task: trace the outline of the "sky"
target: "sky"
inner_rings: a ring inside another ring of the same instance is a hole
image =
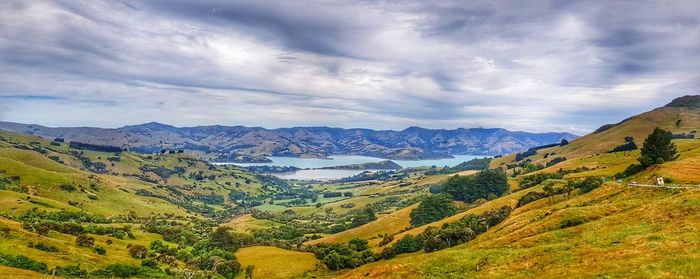
[[[700,1],[624,1],[447,1],[277,1],[159,0],[145,1],[111,0],[30,1],[2,0],[0,6],[0,120],[54,126],[86,126],[115,127],[154,121],[179,126],[220,124],[269,127],[313,126],[354,127],[401,130],[409,126],[444,128],[497,127],[535,132],[554,131],[584,134],[604,124],[613,123],[667,103],[677,96],[700,94]]]

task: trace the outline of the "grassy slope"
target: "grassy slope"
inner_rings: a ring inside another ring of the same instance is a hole
[[[240,189],[253,194],[259,193],[260,184],[251,174],[232,168],[212,170],[203,162],[194,160],[183,154],[173,154],[152,157],[131,153],[120,153],[120,161],[113,163],[107,160],[113,153],[83,151],[85,157],[89,157],[94,162],[103,162],[108,166],[109,174],[96,174],[83,169],[82,163],[70,153],[67,145],[53,146],[49,141],[36,137],[0,131],[0,136],[7,141],[0,141],[0,172],[3,177],[19,177],[19,185],[26,193],[4,190],[0,190],[0,213],[15,216],[33,208],[51,211],[63,209],[88,212],[110,216],[127,213],[133,211],[143,216],[155,213],[169,213],[181,216],[192,216],[186,210],[159,198],[139,196],[134,193],[139,189],[147,189],[153,192],[167,194],[164,190],[159,189],[157,184],[142,181],[133,176],[142,174],[140,167],[146,165],[164,166],[170,168],[177,166],[187,167],[188,171],[203,171],[217,176],[216,180],[193,181],[186,177],[172,176],[167,180],[159,183],[177,186],[194,185],[193,193],[206,189],[211,189],[224,196],[229,192],[221,185],[226,181],[241,183]],[[106,255],[99,255],[89,248],[75,246],[75,236],[52,231],[45,237],[24,230],[18,222],[0,216],[0,227],[10,228],[10,236],[0,241],[0,252],[13,255],[20,254],[48,263],[50,269],[56,266],[77,265],[89,270],[97,269],[112,263],[128,263],[138,265],[140,261],[129,257],[127,244],[141,244],[147,246],[152,240],[162,240],[161,235],[145,233],[134,227],[135,240],[127,239],[122,240],[106,236],[90,235],[96,239],[95,246],[104,246],[107,251]],[[60,252],[47,252],[27,247],[30,242],[56,246]],[[16,148],[17,144],[44,148],[47,154]],[[60,184],[74,185],[77,189],[71,192],[59,189]],[[0,278],[16,269],[0,266]],[[37,273],[22,271],[16,275],[31,278]],[[64,163],[55,162],[47,156],[59,156]],[[87,198],[89,194],[95,194],[96,199]],[[80,203],[71,206],[68,201]],[[247,178],[251,183],[244,183]],[[108,239],[114,243],[107,244]]]
[[[700,128],[700,111],[683,108],[671,108],[663,107],[630,118],[616,126],[599,133],[593,133],[572,141],[569,145],[538,150],[537,154],[528,158],[534,163],[544,165],[555,157],[567,157],[566,161],[560,163],[540,171],[541,172],[553,172],[559,169],[571,170],[584,165],[592,170],[568,175],[567,177],[606,176],[611,176],[623,170],[631,164],[637,163],[636,159],[639,155],[639,151],[605,153],[624,142],[624,137],[633,136],[636,144],[641,147],[646,137],[656,126],[677,133],[687,133]],[[700,172],[691,167],[697,164],[697,158],[700,154],[700,140],[674,140],[682,157],[677,161],[661,165],[652,170],[640,174],[632,178],[637,181],[643,182],[651,181],[653,175],[657,174],[672,178],[679,183],[700,183]],[[516,154],[512,154],[499,158],[495,158],[491,163],[492,168],[502,166],[513,161]],[[556,153],[545,159],[544,155],[548,153]],[[681,125],[677,127],[676,122],[681,119]]]
[[[356,238],[368,239],[373,240],[371,244],[374,246],[379,240],[375,238],[381,234],[398,234],[401,230],[410,226],[409,219],[410,221],[409,213],[418,205],[414,205],[398,210],[390,214],[380,217],[376,221],[348,230],[305,243],[305,244],[310,245],[321,243],[342,243],[349,242],[351,239]]]
[[[269,220],[263,220],[257,219],[251,216],[251,214],[245,214],[233,219],[230,221],[220,225],[222,226],[231,228],[236,231],[246,233],[251,233],[256,230],[262,230],[276,227],[282,225],[282,224]]]
[[[320,262],[316,259],[312,253],[298,252],[286,250],[274,247],[257,246],[251,247],[243,248],[236,252],[236,256],[239,260],[243,269],[248,265],[255,265],[253,278],[290,278],[302,276],[307,271],[320,267]],[[241,273],[238,277],[243,278],[245,274]]]
[[[341,278],[358,278],[367,276],[378,278],[431,277],[450,278],[554,278],[585,278],[598,276],[648,278],[694,278],[700,273],[700,230],[694,225],[700,223],[700,190],[676,191],[649,189],[629,188],[616,184],[608,184],[590,193],[576,196],[568,200],[561,196],[551,206],[546,199],[535,202],[514,211],[507,220],[467,244],[427,254],[420,252],[370,264],[348,272]],[[560,221],[573,217],[584,218],[587,222],[576,227],[559,229]]]

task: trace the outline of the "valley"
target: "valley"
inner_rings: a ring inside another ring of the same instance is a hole
[[[693,278],[700,274],[700,231],[695,224],[700,223],[700,140],[695,139],[695,130],[700,127],[700,110],[689,102],[675,102],[574,140],[559,139],[550,144],[503,156],[464,158],[461,163],[412,167],[376,158],[351,157],[344,161],[323,160],[317,169],[282,168],[280,164],[211,164],[196,152],[175,150],[150,154],[117,150],[104,151],[104,146],[74,146],[64,139],[51,139],[0,130],[0,274],[30,279],[47,275],[69,278],[131,277],[146,278],[300,278],[473,278],[591,277]],[[649,166],[631,167],[650,151],[652,133],[678,150],[669,160],[655,159]],[[328,180],[288,179],[274,171],[348,171],[358,175],[337,177]],[[660,176],[669,185],[687,185],[688,189],[672,189],[632,187],[632,183],[654,184]]]

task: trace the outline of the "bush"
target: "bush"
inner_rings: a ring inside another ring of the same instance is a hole
[[[580,225],[586,222],[583,218],[577,217],[575,218],[571,218],[563,220],[560,222],[560,226],[559,227],[563,229],[564,228],[572,227]]]
[[[547,194],[540,192],[536,192],[532,191],[534,192],[529,192],[519,198],[518,202],[516,206],[516,207],[520,207],[537,200],[542,199],[547,197]]]
[[[451,196],[443,194],[429,196],[422,201],[417,208],[411,211],[410,216],[411,220],[410,221],[411,225],[415,226],[419,226],[437,221],[452,215],[457,211],[451,202]]]
[[[44,273],[48,271],[48,267],[46,263],[40,262],[32,259],[23,255],[16,255],[16,256],[0,253],[0,265],[3,265],[17,268],[30,270],[38,272]]]
[[[598,178],[592,177],[588,177],[584,180],[575,181],[569,182],[574,187],[572,188],[577,188],[581,190],[581,192],[586,193],[587,193],[599,187],[602,183],[600,179]]]
[[[522,177],[519,188],[523,189],[530,188],[530,187],[538,185],[547,180],[552,179],[561,179],[563,175],[556,173],[540,173],[536,174],[529,175]]]
[[[132,245],[129,249],[129,253],[131,256],[132,257],[138,259],[144,259],[148,253],[148,249],[145,246],[137,244],[136,245]]]
[[[76,241],[76,245],[86,247],[92,247],[94,244],[95,240],[94,238],[89,236],[86,234],[81,234],[77,236]]]
[[[225,278],[230,279],[234,278],[239,272],[241,268],[240,264],[237,260],[233,259],[235,260],[231,260],[223,261],[218,263],[214,266],[214,270]]]
[[[143,267],[158,268],[158,262],[153,258],[146,258],[141,261],[141,266]]]
[[[639,164],[631,164],[631,165],[627,167],[624,171],[615,175],[615,177],[622,178],[628,177],[633,175],[645,169]]]
[[[101,255],[105,255],[107,251],[106,250],[105,248],[101,246],[98,246],[94,248],[94,250],[97,254]]]
[[[40,242],[36,244],[30,243],[30,248],[34,248],[42,251],[49,252],[57,252],[60,250],[56,247],[51,245],[47,245]]]
[[[384,234],[386,235],[383,235],[382,239],[378,245],[381,247],[382,247],[390,243],[394,240],[394,236],[389,234]]]
[[[168,249],[169,247],[160,240],[154,240],[156,241],[152,241],[149,246],[149,250],[158,253],[165,253]]]
[[[55,275],[62,277],[75,278],[82,278],[87,277],[88,273],[87,271],[80,268],[80,266],[76,265],[69,265],[71,266],[60,267],[60,266],[56,267],[55,271]]]
[[[316,258],[322,261],[330,270],[336,270],[346,268],[354,268],[367,263],[372,262],[378,258],[375,254],[368,250],[356,250],[356,248],[366,248],[364,247],[358,247],[358,245],[336,243],[334,244],[323,244],[311,247]]]
[[[412,235],[407,235],[398,241],[396,243],[392,248],[397,253],[395,254],[416,252],[422,249],[422,243]]]

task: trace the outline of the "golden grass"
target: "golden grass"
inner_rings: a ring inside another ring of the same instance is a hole
[[[281,224],[273,221],[267,220],[260,220],[255,218],[250,214],[246,214],[233,219],[226,223],[220,225],[220,226],[232,228],[234,230],[239,232],[250,233],[256,230],[262,230],[271,228],[282,225]]]
[[[354,238],[368,239],[373,239],[381,234],[388,234],[393,235],[410,226],[410,212],[418,205],[414,203],[414,205],[401,209],[384,216],[379,217],[378,220],[371,222],[355,228],[338,233],[326,236],[326,237],[310,241],[304,244],[311,245],[322,243],[345,243]],[[371,245],[375,247],[379,239],[374,239],[377,241],[372,241]]]
[[[631,188],[616,184],[607,184],[591,193],[573,196],[570,200],[560,195],[551,206],[546,199],[531,203],[514,211],[509,218],[467,244],[431,253],[420,252],[366,265],[342,274],[339,278],[410,278],[418,277],[433,278],[588,278],[592,277],[627,278],[696,278],[700,273],[700,229],[696,226],[700,221],[700,190],[677,191]],[[587,222],[575,227],[560,229],[559,225],[562,220],[575,217],[582,218]]]
[[[4,266],[0,265],[0,277],[2,278],[23,279],[27,279],[46,278],[51,276],[40,273],[28,270]]]
[[[312,253],[291,251],[275,247],[261,246],[243,248],[236,252],[235,254],[241,264],[243,270],[249,265],[255,265],[253,278],[292,278],[302,276],[307,271],[311,271],[320,267],[320,262],[316,259]],[[244,274],[243,271],[238,277],[243,278]]]

